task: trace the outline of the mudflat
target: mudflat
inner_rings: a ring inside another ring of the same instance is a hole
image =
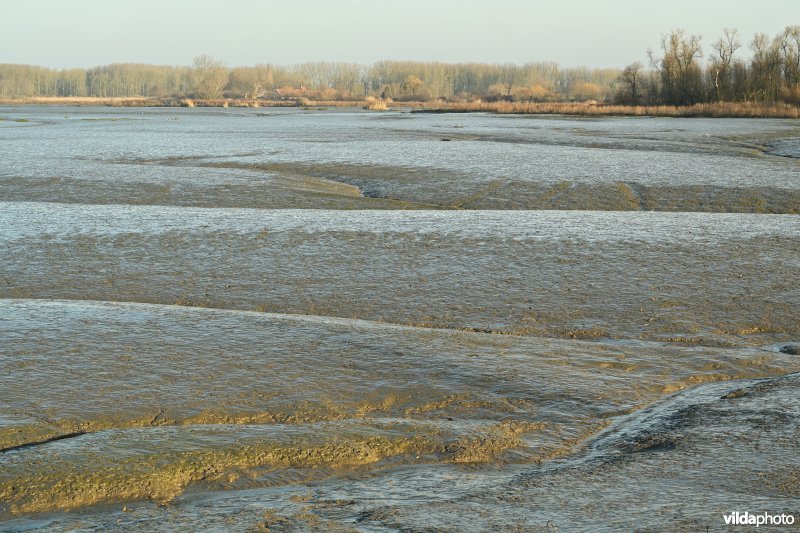
[[[782,512],[798,506],[798,364],[800,276],[800,128],[790,119],[581,118],[471,114],[446,115],[279,109],[114,109],[0,106],[0,366],[0,529],[217,527],[233,530],[387,528],[705,528],[736,506],[759,504],[759,511]]]

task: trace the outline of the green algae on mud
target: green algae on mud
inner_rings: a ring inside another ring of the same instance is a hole
[[[115,503],[149,499],[159,501],[169,501],[182,492],[189,485],[200,481],[211,482],[227,477],[233,480],[247,470],[257,467],[288,468],[294,467],[313,468],[323,465],[329,467],[350,467],[378,462],[384,458],[400,454],[419,453],[426,450],[425,439],[418,437],[392,440],[377,436],[370,436],[348,442],[294,444],[289,446],[277,446],[261,443],[224,450],[206,450],[138,457],[97,468],[60,471],[56,469],[19,478],[0,476],[0,510],[14,514],[64,510],[104,503]]]

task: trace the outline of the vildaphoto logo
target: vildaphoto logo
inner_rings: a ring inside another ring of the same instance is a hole
[[[726,525],[747,525],[759,527],[763,525],[766,526],[778,526],[785,525],[789,526],[795,524],[795,517],[791,514],[778,514],[772,515],[766,512],[757,514],[746,512],[732,512],[723,516]]]

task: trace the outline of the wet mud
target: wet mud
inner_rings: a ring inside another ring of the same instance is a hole
[[[640,339],[711,346],[755,345],[794,340],[800,336],[800,311],[796,305],[800,272],[800,220],[793,216],[577,212],[399,212],[276,211],[170,208],[146,206],[67,206],[37,203],[3,203],[0,212],[0,258],[3,264],[0,297],[138,302],[352,318],[405,325],[507,334],[580,338]]]
[[[635,210],[764,213],[798,213],[800,209],[800,164],[795,157],[800,130],[792,120],[512,117],[475,114],[467,116],[423,116],[404,113],[311,112],[280,110],[273,113],[238,111],[227,114],[193,110],[98,111],[70,108],[21,108],[0,109],[8,125],[27,120],[21,127],[3,129],[8,148],[0,178],[0,201],[39,201],[69,203],[159,205],[214,207],[359,209],[500,209]]]
[[[800,310],[800,174],[795,151],[800,132],[794,121],[535,117],[283,110],[187,110],[2,107],[0,119],[0,530],[224,530],[228,531],[543,530],[717,530],[729,511],[794,512],[800,507],[798,447]]]

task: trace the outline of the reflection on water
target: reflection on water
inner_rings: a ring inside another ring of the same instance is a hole
[[[731,509],[784,512],[798,506],[797,355],[784,347],[800,340],[800,226],[796,214],[800,190],[792,146],[800,135],[792,120],[585,119],[276,110],[131,110],[0,108],[0,200],[0,521],[0,528],[291,530],[474,529],[714,528]]]

